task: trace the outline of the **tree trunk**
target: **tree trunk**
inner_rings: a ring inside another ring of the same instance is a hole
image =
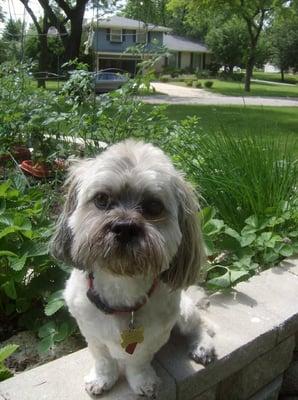
[[[280,73],[281,71],[281,79],[283,83],[284,81],[284,70],[282,67]]]
[[[250,92],[251,79],[253,74],[253,70],[255,62],[254,50],[253,52],[251,49],[246,65],[246,69],[245,82],[245,86],[244,90],[247,92]]]
[[[71,24],[70,33],[67,43],[67,46],[65,50],[65,62],[79,58],[80,51],[80,47],[82,32],[82,28],[83,20],[85,9],[85,4],[84,6],[75,11],[72,16],[70,20],[70,26]]]

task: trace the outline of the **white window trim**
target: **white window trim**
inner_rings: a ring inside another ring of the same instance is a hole
[[[111,28],[110,31],[110,42],[119,43],[121,43],[123,40],[123,33],[122,29],[115,28]],[[113,35],[119,38],[115,40],[115,37],[113,39]],[[116,34],[115,32],[116,30]]]

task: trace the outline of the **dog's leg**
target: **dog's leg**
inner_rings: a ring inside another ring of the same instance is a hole
[[[101,395],[105,391],[109,390],[117,381],[119,375],[118,366],[117,362],[112,358],[106,346],[92,340],[88,340],[88,347],[91,353],[95,360],[95,363],[89,374],[85,378],[85,389],[90,395],[97,396]]]
[[[131,363],[127,364],[125,369],[126,377],[131,388],[136,394],[144,397],[150,399],[156,399],[158,387],[160,383],[160,381],[155,372],[149,361],[147,362],[141,362]]]
[[[214,332],[207,322],[200,314],[197,306],[193,299],[190,297],[183,291],[181,296],[180,307],[180,315],[177,324],[182,334],[189,336],[191,340],[191,345],[189,355],[193,360],[204,365],[206,365],[216,358],[215,348],[214,347],[212,337],[214,336]]]

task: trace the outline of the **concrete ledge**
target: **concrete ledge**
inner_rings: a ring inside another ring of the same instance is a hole
[[[292,360],[295,343],[295,335],[298,331],[298,259],[288,259],[278,267],[265,271],[246,282],[242,282],[230,293],[212,295],[208,318],[216,325],[217,334],[215,338],[218,360],[213,364],[205,368],[188,359],[186,343],[179,337],[173,336],[168,344],[157,354],[154,366],[163,383],[159,399],[172,400],[241,400],[252,399],[257,400],[276,399],[282,382],[282,376]],[[0,400],[79,400],[90,399],[83,389],[83,377],[91,366],[92,361],[87,351],[83,350],[18,375],[0,384]],[[100,398],[111,400],[132,400],[136,398],[129,389],[125,381],[121,380],[113,390]]]

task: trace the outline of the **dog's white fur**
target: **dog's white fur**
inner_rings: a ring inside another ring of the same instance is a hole
[[[149,398],[155,398],[159,380],[150,364],[154,355],[167,341],[176,322],[182,333],[191,336],[191,356],[196,362],[208,363],[215,356],[211,338],[212,334],[204,325],[199,314],[196,291],[188,287],[196,282],[201,264],[204,258],[200,233],[197,218],[197,206],[192,188],[174,168],[170,161],[161,150],[151,145],[140,142],[127,141],[113,146],[96,158],[79,162],[72,168],[68,182],[69,186],[68,197],[52,243],[53,255],[79,268],[74,269],[66,285],[65,299],[71,313],[76,319],[95,361],[95,365],[85,380],[87,391],[93,395],[99,395],[112,387],[117,380],[120,371],[124,372],[133,391]],[[120,343],[121,332],[128,329],[130,314],[105,315],[86,297],[87,287],[87,271],[94,271],[94,289],[109,306],[114,308],[133,307],[145,298],[156,276],[160,282],[144,306],[135,313],[135,325],[144,327],[144,342],[137,345],[135,352],[131,355],[125,352]],[[131,243],[123,245],[116,241],[115,234],[109,230],[112,223],[128,219],[141,227],[141,235]],[[162,201],[164,208],[159,217],[152,218],[145,216],[140,205],[146,196]],[[97,209],[93,200],[97,193],[108,193],[114,205],[107,209]]]

